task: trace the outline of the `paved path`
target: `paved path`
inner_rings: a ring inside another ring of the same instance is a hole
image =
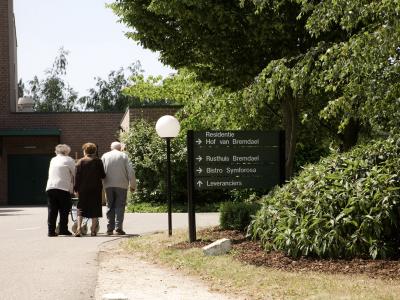
[[[198,278],[186,275],[180,271],[157,264],[152,263],[144,260],[138,254],[129,254],[113,243],[107,243],[102,249],[100,255],[100,265],[96,290],[96,299],[113,298],[110,296],[122,295],[119,299],[140,300],[211,300],[243,300],[244,298],[238,295],[228,295],[222,294],[217,291],[211,291],[209,286],[208,286]]]
[[[51,238],[47,237],[47,207],[0,207],[0,299],[4,300],[23,299],[53,299],[94,299],[98,267],[97,257],[100,245],[118,237],[104,235],[105,229],[105,217],[100,220],[100,234],[96,237],[84,237],[80,238],[68,237],[57,237]],[[129,234],[140,234],[163,230],[167,230],[167,214],[126,214],[124,230]],[[198,213],[195,219],[198,227],[218,224],[218,213],[205,214]],[[172,214],[173,228],[187,228],[187,214]]]

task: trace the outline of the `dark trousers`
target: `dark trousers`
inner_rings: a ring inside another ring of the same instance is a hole
[[[105,189],[107,201],[107,214],[106,212],[108,222],[107,227],[107,231],[112,231],[116,229],[122,230],[123,228],[124,215],[126,203],[127,193],[127,189],[120,188],[116,187],[110,187]]]
[[[68,232],[68,215],[72,206],[71,196],[69,192],[57,189],[52,189],[47,191],[48,201],[48,233],[55,233],[56,223],[58,214],[60,215],[60,219],[59,223],[60,225],[59,231],[60,229],[60,234]]]

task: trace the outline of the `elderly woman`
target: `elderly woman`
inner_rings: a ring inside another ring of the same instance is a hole
[[[87,143],[82,146],[84,157],[78,161],[76,168],[76,177],[74,189],[79,199],[77,206],[78,210],[78,219],[77,229],[75,236],[81,236],[82,217],[92,218],[91,236],[96,236],[96,229],[98,222],[98,218],[102,216],[102,179],[106,177],[102,161],[96,156],[97,149],[96,145],[92,143]]]
[[[73,189],[75,173],[75,163],[73,159],[68,156],[71,150],[69,146],[64,144],[60,144],[55,147],[55,152],[56,156],[52,158],[50,162],[48,179],[46,188],[46,192],[48,197],[48,236],[51,237],[57,236],[55,231],[56,227],[56,220],[59,213],[60,218],[59,225],[60,223],[59,232],[60,235],[72,235],[72,233],[68,231],[68,215],[71,208],[71,194],[73,193]]]

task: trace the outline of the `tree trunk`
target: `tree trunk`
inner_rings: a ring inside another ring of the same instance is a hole
[[[290,179],[293,175],[294,159],[296,147],[297,137],[297,101],[291,96],[285,96],[282,102],[283,121],[284,125],[285,133],[285,176],[286,180]]]
[[[360,129],[360,125],[359,121],[353,118],[351,118],[348,125],[346,127],[343,132],[340,136],[342,143],[340,150],[343,152],[350,150],[353,146],[355,146],[358,140],[358,137]]]

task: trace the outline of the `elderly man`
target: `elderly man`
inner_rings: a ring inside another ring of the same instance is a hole
[[[113,142],[111,145],[111,150],[103,155],[102,159],[106,176],[103,181],[103,185],[105,189],[107,201],[107,213],[106,213],[108,222],[107,227],[107,234],[112,235],[114,230],[116,235],[124,235],[123,226],[128,186],[132,192],[136,189],[136,180],[134,170],[127,155],[121,151],[122,149],[121,143],[117,142]]]

